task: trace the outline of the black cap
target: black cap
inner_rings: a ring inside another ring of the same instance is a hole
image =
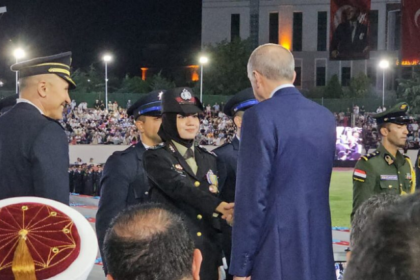
[[[17,70],[19,73],[19,77],[23,78],[36,75],[45,74],[55,74],[67,81],[69,84],[69,88],[72,89],[76,88],[76,84],[71,78],[70,69],[72,52],[66,52],[50,56],[37,58],[17,63],[11,66],[11,70],[16,72]]]
[[[234,95],[233,97],[229,99],[224,108],[224,113],[229,116],[232,117],[239,111],[244,111],[258,103],[258,102],[255,98],[252,88],[247,88]]]
[[[165,90],[157,90],[150,92],[141,98],[128,108],[127,113],[130,117],[132,114],[136,120],[140,115],[153,116],[160,116],[162,113],[162,96]]]
[[[16,100],[18,97],[18,95],[17,94],[13,94],[13,95],[6,97],[0,100],[0,113],[4,113],[8,111],[10,109],[16,104]]]
[[[401,125],[410,123],[411,122],[410,117],[405,113],[408,111],[409,107],[407,103],[406,102],[402,102],[397,104],[391,108],[381,113],[376,114],[371,116],[376,119],[378,125],[379,124],[386,123],[390,123],[401,124]]]
[[[193,92],[190,88],[186,87],[181,87],[166,91],[163,95],[162,102],[162,113],[176,113],[188,115],[189,114],[201,113],[203,111],[203,107],[199,99],[194,96]]]

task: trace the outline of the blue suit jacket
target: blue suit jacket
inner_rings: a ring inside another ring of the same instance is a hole
[[[239,276],[252,276],[252,280],[334,280],[334,265],[332,243],[331,221],[329,203],[329,187],[335,150],[335,121],[333,115],[325,108],[303,97],[297,89],[293,87],[282,89],[276,92],[273,97],[248,109],[244,117],[238,163],[232,255],[230,273]]]
[[[25,103],[18,103],[8,112],[0,117],[0,199],[21,196],[37,196],[52,199],[69,205],[69,177],[68,173],[69,159],[69,149],[66,135],[61,125],[56,121],[44,116],[32,105]]]
[[[224,201],[229,202],[233,202],[235,197],[236,171],[237,173],[237,161],[239,149],[239,141],[237,137],[234,137],[231,143],[225,144],[212,151],[217,155],[217,163],[219,178],[219,185],[220,193],[219,197]]]
[[[96,228],[101,255],[103,255],[103,244],[106,232],[112,220],[124,209],[131,205],[138,204],[144,202],[149,201],[148,193],[149,189],[148,179],[143,167],[143,155],[146,150],[142,143],[141,141],[137,145],[130,147],[123,151],[114,152],[108,159],[104,167],[103,175],[101,179],[99,208],[96,217]],[[106,270],[106,261],[103,256],[103,261],[105,272]]]

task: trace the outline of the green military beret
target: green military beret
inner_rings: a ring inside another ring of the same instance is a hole
[[[408,104],[406,102],[402,102],[397,104],[391,108],[381,113],[375,114],[371,117],[376,118],[377,124],[388,123],[402,124],[406,124],[410,123],[410,118],[407,114],[407,112],[409,108]]]

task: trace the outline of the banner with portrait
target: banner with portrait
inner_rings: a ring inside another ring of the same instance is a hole
[[[402,42],[401,46],[402,64],[405,65],[416,65],[420,64],[420,0],[402,0],[402,14],[401,18],[402,22]]]
[[[331,60],[363,60],[369,58],[369,14],[371,6],[371,0],[331,0],[330,38],[330,46],[329,51]]]

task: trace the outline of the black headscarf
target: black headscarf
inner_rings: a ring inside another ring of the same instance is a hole
[[[194,141],[194,139],[182,139],[179,134],[177,128],[177,113],[164,113],[162,116],[162,124],[157,134],[161,137],[163,141],[167,142],[172,140],[188,148],[189,148],[193,145]]]

